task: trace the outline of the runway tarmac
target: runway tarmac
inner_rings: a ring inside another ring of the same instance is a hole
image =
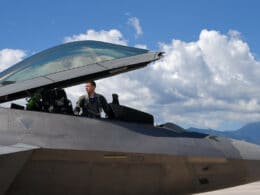
[[[196,194],[199,195],[260,195],[260,182],[256,182],[256,183],[249,184],[235,187],[211,192]]]

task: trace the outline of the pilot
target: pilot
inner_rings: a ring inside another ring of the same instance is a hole
[[[74,110],[74,114],[88,117],[93,118],[101,118],[101,114],[102,110],[106,113],[107,116],[109,116],[109,106],[104,96],[95,92],[96,86],[96,85],[95,81],[90,81],[86,83],[85,88],[87,93],[84,95],[80,96],[76,104],[76,106]]]

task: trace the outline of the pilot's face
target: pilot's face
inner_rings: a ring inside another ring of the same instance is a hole
[[[90,94],[94,93],[95,91],[95,86],[94,86],[90,83],[86,83],[85,88],[87,93]]]

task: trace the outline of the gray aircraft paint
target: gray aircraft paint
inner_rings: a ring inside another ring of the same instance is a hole
[[[151,195],[188,194],[213,190],[244,184],[260,180],[260,146],[241,141],[198,133],[183,131],[176,127],[162,126],[155,126],[147,124],[134,123],[105,119],[93,119],[67,115],[30,111],[0,108],[0,195],[24,194],[28,195],[76,194],[88,194],[92,195],[107,194],[122,194],[126,195],[147,194]],[[39,80],[33,83],[28,81],[1,86],[0,90],[2,101],[14,99],[17,93],[19,97],[24,96],[24,90],[30,90],[45,86],[67,86],[66,79],[70,76],[75,79],[73,83],[83,82],[86,78],[90,79],[94,69],[82,68],[71,72],[57,73],[51,80],[44,78],[34,78]],[[160,53],[150,53],[140,56],[134,56],[134,59],[121,59],[113,64],[112,60],[101,65],[108,69],[97,78],[105,77],[128,70],[139,68],[159,58]],[[78,79],[80,74],[84,75]]]

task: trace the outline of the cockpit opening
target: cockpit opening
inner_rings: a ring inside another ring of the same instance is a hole
[[[142,68],[162,57],[162,53],[143,49],[119,45],[97,41],[88,41],[79,41],[67,43],[50,48],[33,55],[10,67],[0,73],[0,104],[28,97],[25,107],[15,103],[11,104],[11,108],[32,111],[55,113],[70,115],[76,115],[71,102],[63,89],[81,84],[87,81],[96,80],[109,77],[126,72]],[[87,117],[93,116],[97,118],[101,116],[100,110],[104,110],[107,116],[106,119],[123,121],[153,125],[154,119],[152,115],[126,106],[120,105],[118,96],[114,93],[112,102],[108,104],[101,94],[95,94],[87,92],[88,97],[83,100],[84,106],[78,106]],[[89,102],[93,105],[88,104]]]
[[[68,98],[66,93],[64,89],[58,88],[53,89],[42,89],[38,90],[34,93],[26,100],[27,102],[25,106],[20,105],[16,103],[11,103],[10,108],[12,109],[16,109],[30,111],[34,111],[51,113],[71,115],[72,116],[76,116],[73,110],[72,102]],[[109,109],[109,114],[104,117],[108,120],[113,120],[145,124],[152,125],[154,124],[154,118],[151,114],[143,112],[139,110],[122,105],[120,103],[118,94],[112,94],[112,102],[108,103]],[[78,115],[82,117],[84,116]]]

